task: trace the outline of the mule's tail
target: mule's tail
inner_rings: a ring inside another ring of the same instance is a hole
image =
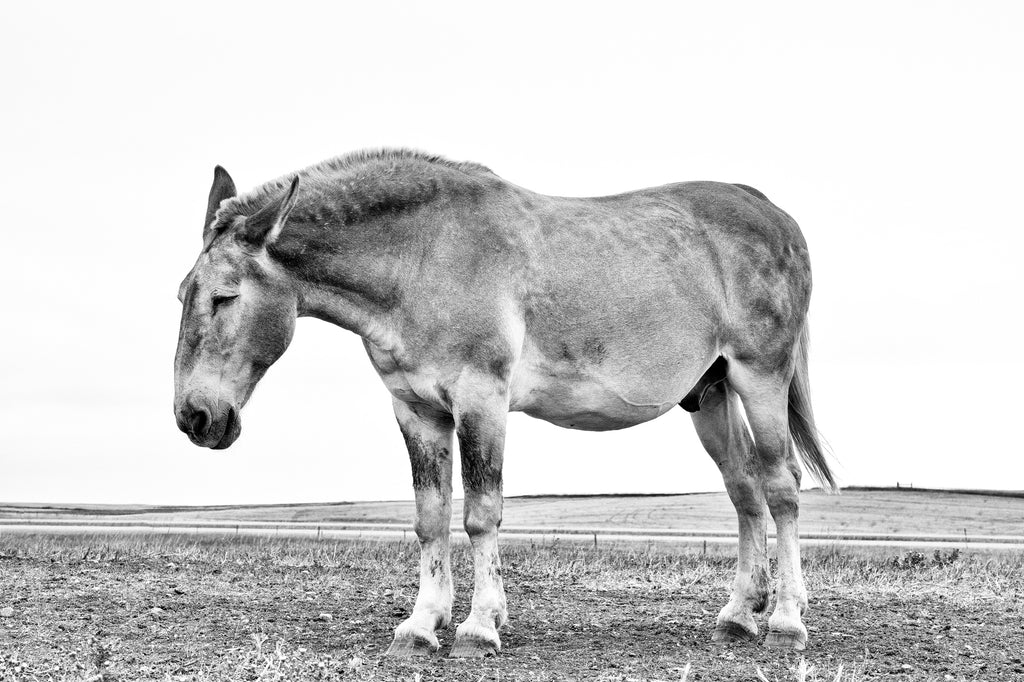
[[[809,333],[808,326],[805,321],[795,349],[796,363],[795,372],[789,388],[788,405],[788,419],[790,433],[803,464],[812,476],[829,492],[838,492],[838,488],[819,434],[815,426],[811,404],[808,371],[808,355]]]

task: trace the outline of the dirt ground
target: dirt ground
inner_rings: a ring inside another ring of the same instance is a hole
[[[716,646],[708,642],[718,609],[724,604],[734,565],[729,548],[724,556],[562,547],[506,546],[503,557],[511,621],[502,632],[504,648],[498,657],[477,662],[446,659],[455,626],[441,633],[442,651],[432,658],[403,661],[384,658],[393,627],[410,611],[416,588],[417,549],[413,543],[350,543],[260,539],[197,540],[185,537],[2,536],[0,540],[0,680],[319,680],[798,680],[1024,680],[1024,559],[1018,554],[850,554],[841,549],[805,551],[805,571],[812,604],[805,620],[811,635],[804,654],[776,652],[757,645]],[[455,548],[456,622],[467,615],[471,561],[464,547]]]

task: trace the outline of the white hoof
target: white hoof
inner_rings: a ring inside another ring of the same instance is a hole
[[[449,657],[456,658],[481,658],[495,655],[500,651],[501,645],[500,638],[494,625],[481,622],[471,618],[459,625],[456,631],[456,639]]]

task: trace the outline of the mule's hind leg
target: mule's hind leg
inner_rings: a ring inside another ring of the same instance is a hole
[[[753,614],[762,612],[767,607],[769,588],[766,537],[767,509],[759,481],[751,472],[753,445],[740,414],[741,407],[734,391],[725,382],[714,385],[707,390],[697,412],[692,414],[692,420],[703,445],[721,471],[731,500],[737,512],[739,527],[739,543],[737,572],[729,602],[719,614],[713,639],[718,642],[754,641],[759,633]]]
[[[387,653],[392,656],[405,657],[431,654],[440,647],[434,630],[447,626],[451,620],[453,596],[449,543],[451,514],[452,440],[454,425],[451,416],[426,412],[396,399],[394,409],[409,452],[416,503],[415,529],[421,549],[419,592],[411,615],[396,628],[394,641]]]
[[[769,632],[765,642],[766,646],[802,650],[806,647],[807,631],[800,619],[807,606],[807,595],[802,576],[800,560],[798,524],[801,468],[790,440],[788,413],[789,373],[762,371],[734,362],[730,368],[729,380],[741,397],[755,443],[754,470],[760,481],[765,500],[776,525],[778,571],[777,602],[768,622]]]

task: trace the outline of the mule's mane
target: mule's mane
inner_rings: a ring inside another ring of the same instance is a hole
[[[236,218],[252,215],[269,202],[279,197],[297,175],[301,181],[296,211],[324,205],[341,214],[343,222],[351,222],[370,215],[413,207],[433,199],[443,189],[478,188],[485,177],[495,177],[491,170],[478,163],[453,161],[443,157],[414,150],[385,148],[357,151],[329,159],[265,183],[224,203],[218,211],[215,225],[217,229],[229,227]]]

